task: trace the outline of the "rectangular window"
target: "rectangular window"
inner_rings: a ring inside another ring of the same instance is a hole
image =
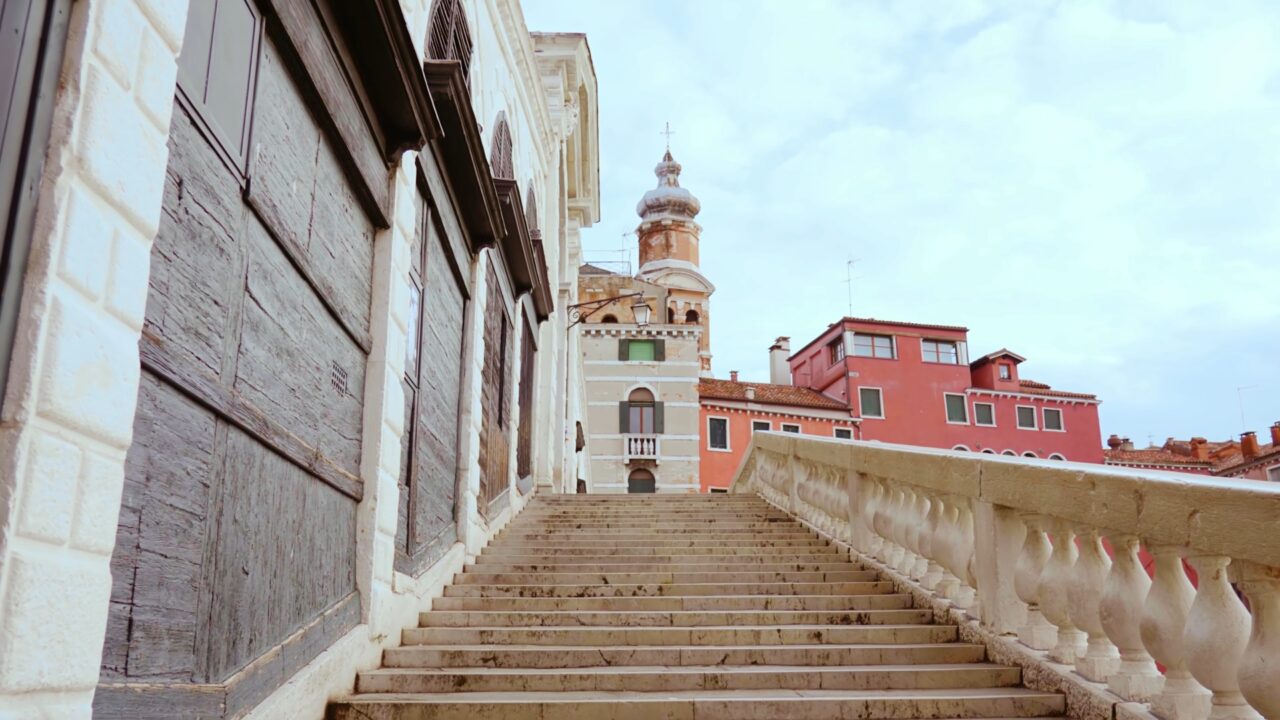
[[[833,433],[835,438],[840,439],[852,439],[852,428],[844,428],[836,427]]]
[[[959,352],[957,343],[949,341],[927,340],[922,340],[922,358],[925,362],[949,364],[959,364]]]
[[[631,340],[627,342],[627,360],[634,361],[652,361],[656,360],[656,343],[652,340]]]
[[[1064,431],[1062,411],[1058,409],[1045,408],[1043,411],[1044,417],[1044,422],[1043,426],[1045,430],[1052,431]]]
[[[752,433],[759,431],[769,431],[773,429],[770,421],[753,420],[751,424]]]
[[[708,445],[709,449],[727,451],[729,450],[728,419],[720,417],[708,417]]]
[[[781,426],[781,430],[784,432],[794,433],[798,434],[801,430],[800,425],[794,424],[783,423]]]
[[[655,434],[655,403],[632,402],[628,404],[629,416],[629,432],[633,434]]]
[[[979,426],[994,427],[996,424],[994,414],[994,405],[990,403],[974,403],[974,424]]]
[[[998,364],[999,379],[1004,380],[1011,380],[1011,365],[1004,363]]]
[[[1030,406],[1017,406],[1016,410],[1017,416],[1017,427],[1020,429],[1029,429],[1033,430],[1037,429],[1036,414],[1035,408]]]
[[[882,390],[878,388],[864,387],[859,388],[859,402],[861,417],[883,419],[884,413],[882,398]]]
[[[1280,482],[1280,465],[1277,465],[1267,469],[1267,480],[1274,482]]]
[[[953,424],[968,424],[967,407],[965,396],[963,395],[944,393],[944,397],[947,422]]]
[[[242,171],[247,153],[261,23],[255,4],[245,0],[208,0],[193,4],[188,14],[183,46],[178,63],[178,83],[183,95],[204,123],[212,130],[218,145]]]
[[[829,359],[831,365],[839,364],[845,357],[845,348],[842,336],[828,346]]]
[[[876,335],[857,333],[854,337],[854,356],[892,359],[895,357],[893,340],[892,336],[882,335]]]

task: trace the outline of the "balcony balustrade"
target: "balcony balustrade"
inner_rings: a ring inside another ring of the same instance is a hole
[[[986,455],[772,433],[756,433],[731,490],[755,493],[857,553],[878,562],[938,602],[971,616],[989,636],[1012,635],[1037,658],[1073,667],[1065,676],[1100,683],[1094,690],[1141,713],[1171,720],[1280,718],[1280,487],[1262,482],[1221,480],[1174,473]],[[1143,552],[1152,559],[1150,572],[1142,565]]]
[[[660,456],[660,443],[661,435],[655,434],[623,434],[623,441],[624,446],[623,455],[624,464],[628,464],[633,460],[652,460],[656,462]]]

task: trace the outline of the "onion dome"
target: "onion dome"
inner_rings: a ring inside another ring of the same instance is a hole
[[[678,178],[683,166],[675,161],[668,149],[661,162],[655,167],[655,174],[659,180],[657,187],[644,195],[637,205],[637,212],[644,221],[666,218],[691,220],[700,212],[700,202],[692,193],[679,185]]]

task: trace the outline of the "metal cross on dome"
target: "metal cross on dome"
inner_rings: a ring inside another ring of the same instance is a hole
[[[670,136],[676,133],[670,129],[670,123],[666,121],[664,131],[660,131],[660,134],[666,135],[666,149],[668,153],[670,150]]]

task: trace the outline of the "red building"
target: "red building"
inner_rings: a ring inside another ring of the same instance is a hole
[[[1004,348],[970,361],[966,328],[846,317],[786,359],[791,378],[775,377],[774,382],[788,380],[849,404],[860,423],[861,439],[988,453],[1087,462],[1103,462],[1097,400],[1095,395],[1054,390],[1049,385],[1020,377],[1019,367],[1026,359]],[[773,352],[785,352],[785,343],[780,340]]]

